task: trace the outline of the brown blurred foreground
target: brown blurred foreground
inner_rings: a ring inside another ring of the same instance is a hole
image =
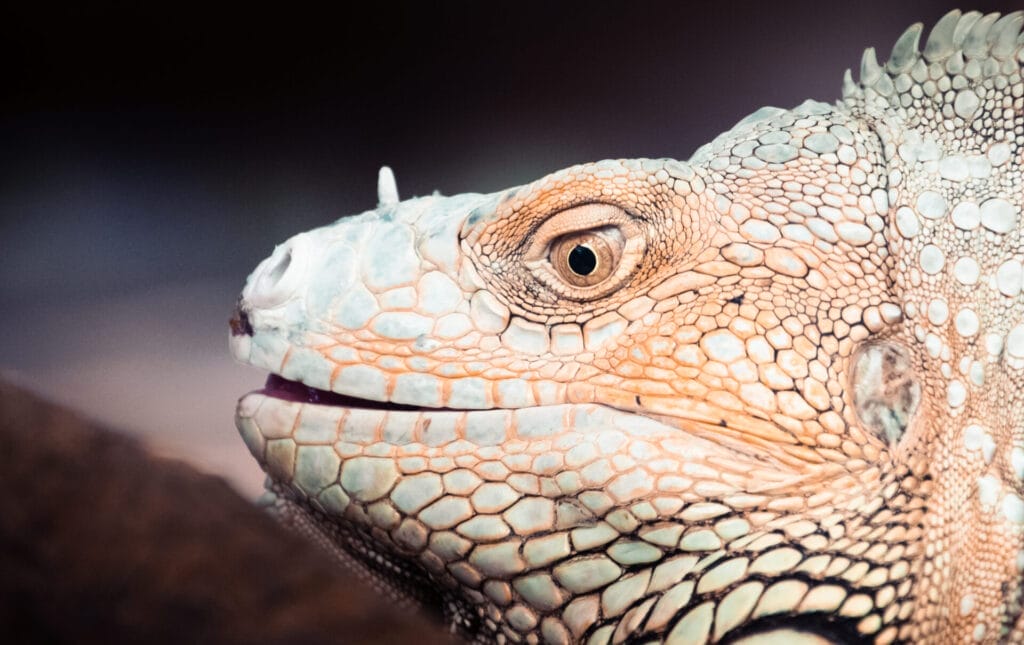
[[[449,643],[443,630],[415,616],[403,614],[355,580],[348,579],[312,547],[286,531],[233,491],[222,479],[201,474],[182,463],[155,458],[127,437],[95,427],[10,385],[0,382],[0,631],[6,642],[289,643]]]

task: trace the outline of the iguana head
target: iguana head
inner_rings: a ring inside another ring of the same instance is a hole
[[[439,607],[463,635],[481,640],[735,642],[771,635],[796,642],[822,642],[1020,638],[1024,522],[1021,369],[1024,364],[1024,314],[1019,285],[1005,308],[955,285],[958,256],[973,258],[978,273],[1002,285],[997,267],[1013,258],[1020,272],[1021,65],[1001,83],[1000,69],[970,79],[980,96],[1006,96],[1010,174],[1000,193],[975,194],[969,181],[928,184],[929,171],[901,157],[937,148],[936,171],[959,140],[919,125],[925,110],[900,104],[925,83],[905,86],[933,48],[941,73],[947,26],[972,17],[954,14],[938,26],[923,56],[898,43],[892,70],[873,70],[836,106],[808,102],[790,111],[762,109],[685,161],[610,160],[566,169],[526,186],[490,195],[434,196],[399,202],[390,171],[381,173],[379,208],[294,237],[281,245],[248,278],[233,325],[232,350],[237,359],[271,371],[266,388],[242,397],[235,420],[250,449],[269,474],[280,512],[394,597]],[[953,235],[960,203],[977,204],[979,223],[1003,228],[1003,201],[1012,209],[1014,227],[973,238]],[[958,100],[936,89],[938,114]],[[985,179],[1004,175],[991,159]]]

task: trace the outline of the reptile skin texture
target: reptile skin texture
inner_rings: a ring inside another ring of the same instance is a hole
[[[836,104],[808,101],[792,109],[762,108],[682,161],[667,159],[612,160],[575,166],[506,192],[400,199],[391,170],[381,169],[378,208],[290,238],[254,270],[241,294],[230,337],[235,359],[272,372],[266,387],[239,400],[235,424],[269,477],[267,503],[284,522],[324,545],[326,558],[351,567],[395,600],[396,611],[437,610],[458,635],[473,642],[636,643],[1024,642],[1024,224],[1024,44],[1022,11],[1004,16],[953,11],[922,38],[921,24],[905,31],[883,64],[870,48]]]

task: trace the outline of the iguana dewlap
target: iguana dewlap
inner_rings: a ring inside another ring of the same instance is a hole
[[[857,84],[847,75],[841,102],[756,111],[688,160],[616,160],[576,166],[507,192],[399,200],[390,170],[381,171],[379,208],[293,237],[256,268],[242,294],[230,341],[235,358],[273,372],[266,388],[240,399],[236,425],[269,476],[278,512],[397,599],[440,608],[459,634],[478,641],[575,642],[783,642],[1024,642],[1024,238],[1024,41],[1021,11],[1004,17],[952,11],[937,24],[919,52],[920,24],[907,30],[883,66],[867,50]]]

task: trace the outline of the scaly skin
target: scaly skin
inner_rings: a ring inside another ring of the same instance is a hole
[[[759,110],[688,160],[619,160],[577,166],[505,193],[399,200],[389,172],[382,172],[380,208],[294,237],[255,270],[242,294],[231,340],[236,358],[282,375],[239,402],[236,424],[268,474],[278,513],[397,599],[441,607],[454,628],[473,641],[692,643],[774,636],[792,642],[1024,642],[1021,577],[1024,566],[1024,268],[1024,102],[1022,17],[952,13],[941,20],[919,54],[920,25],[908,29],[883,67],[866,51],[858,85],[847,76],[842,102]]]

